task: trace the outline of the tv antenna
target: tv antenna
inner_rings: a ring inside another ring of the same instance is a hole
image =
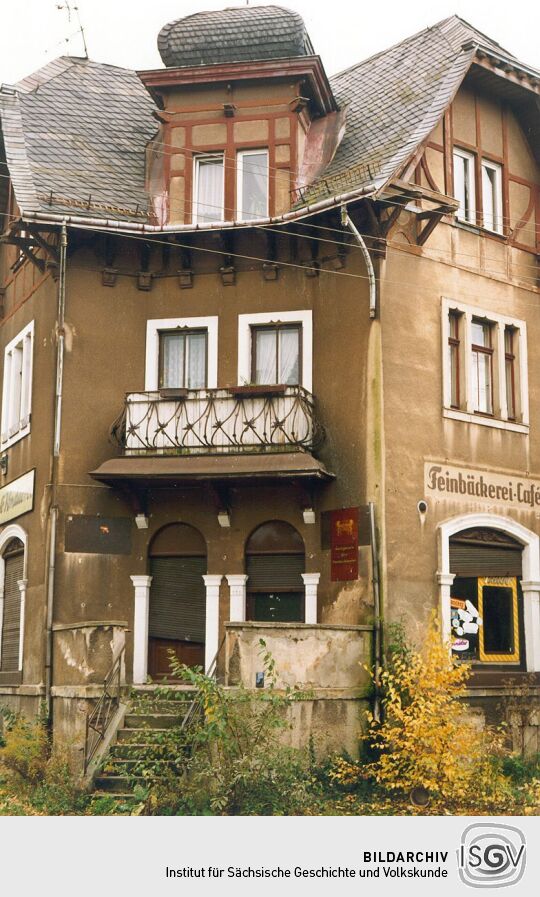
[[[72,20],[72,14],[76,15],[77,20],[79,27],[75,34],[80,33],[83,43],[85,59],[88,59],[88,52],[84,30],[80,16],[79,7],[68,1],[70,0],[64,0],[64,2],[55,4],[58,10],[66,10],[69,24]]]

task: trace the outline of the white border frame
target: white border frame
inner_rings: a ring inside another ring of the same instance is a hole
[[[199,177],[200,164],[203,160],[207,162],[215,159],[220,158],[222,162],[223,178],[223,191],[220,215],[216,209],[216,217],[210,222],[207,218],[201,223],[211,223],[225,221],[225,177],[226,173],[225,158],[225,152],[214,152],[203,153],[194,156],[194,162],[192,208],[192,223],[196,224],[199,223],[199,204],[198,199]]]
[[[529,411],[527,341],[527,325],[524,321],[463,303],[442,296],[442,391],[443,417],[525,434],[529,433]],[[500,385],[497,401],[502,416],[486,417],[474,412],[470,393],[471,333],[471,323],[473,317],[485,318],[496,326],[497,330],[496,358],[498,366],[496,382]],[[450,370],[448,350],[449,326],[449,313],[454,310],[463,315],[464,332],[463,336],[464,348],[463,382],[461,386],[465,399],[466,407],[462,409],[450,408]],[[521,421],[507,421],[506,388],[504,329],[507,325],[519,331],[518,361],[519,365],[519,403],[521,414]]]
[[[34,320],[32,320],[4,347],[3,383],[2,388],[2,403],[0,427],[0,451],[3,451],[30,433],[31,429],[32,403],[33,369],[34,343]],[[28,406],[26,410],[27,421],[18,431],[4,441],[1,438],[1,434],[4,430],[4,421],[7,414],[9,405],[7,393],[8,385],[6,379],[6,364],[7,356],[11,350],[21,342],[23,343],[23,361],[21,395],[24,395],[28,379]],[[29,334],[30,338],[30,357],[28,366],[25,365],[24,344]]]
[[[251,148],[237,151],[236,182],[236,193],[237,203],[236,216],[238,220],[247,221],[256,220],[267,217],[269,213],[269,151],[268,147],[262,147],[258,148]],[[263,215],[259,215],[246,217],[244,214],[243,203],[243,177],[244,157],[251,155],[255,155],[265,153],[267,160],[266,185],[266,207]]]
[[[147,321],[146,349],[145,380],[145,391],[156,391],[159,387],[159,331],[190,329],[206,329],[208,334],[207,345],[207,389],[217,388],[218,366],[218,316],[201,317],[154,319]]]
[[[454,576],[450,571],[449,541],[451,536],[465,529],[479,527],[487,527],[507,533],[522,544],[522,577],[521,586],[523,594],[526,666],[528,671],[540,671],[540,539],[538,535],[509,517],[503,517],[486,513],[460,515],[438,524],[438,571],[436,575],[439,587],[439,608],[443,638],[449,641],[451,634],[450,609],[450,591]]]
[[[23,560],[23,578],[18,583],[20,594],[20,618],[18,672],[22,672],[23,666],[23,654],[25,623],[25,605],[27,581],[27,569],[28,539],[26,531],[19,524],[8,524],[0,533],[0,664],[1,662],[1,655],[3,624],[4,600],[5,570],[5,563],[3,555],[3,550],[6,544],[14,538],[18,538],[22,542],[24,547]]]
[[[302,380],[301,384],[308,392],[312,392],[313,366],[313,337],[312,314],[311,310],[268,312],[254,314],[243,314],[238,316],[238,385],[244,385],[251,382],[251,367],[252,345],[251,326],[268,325],[282,323],[297,323],[302,325]]]
[[[470,203],[469,216],[460,214],[460,208],[456,212],[456,218],[458,221],[477,226],[476,213],[476,158],[475,154],[469,151],[462,149],[457,146],[453,146],[453,166],[454,184],[455,182],[455,172],[454,155],[469,161],[468,182],[468,190]]]
[[[480,160],[481,166],[482,178],[483,180],[483,172],[484,168],[495,172],[495,184],[496,200],[494,212],[495,219],[498,227],[486,225],[484,206],[484,184],[482,179],[483,216],[482,224],[485,230],[504,236],[503,200],[502,189],[502,165],[491,161],[483,157]]]

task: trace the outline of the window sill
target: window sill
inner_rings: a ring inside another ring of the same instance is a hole
[[[455,409],[443,408],[443,417],[449,419],[461,421],[513,432],[524,434],[529,434],[529,426],[526,424],[522,424],[491,417],[477,415],[472,413],[461,411]]]
[[[21,429],[4,441],[0,442],[0,452],[4,451],[25,437],[30,434],[31,429],[29,425]]]
[[[461,219],[454,219],[452,221],[452,225],[459,228],[475,234],[495,238],[501,242],[507,242],[507,235]]]

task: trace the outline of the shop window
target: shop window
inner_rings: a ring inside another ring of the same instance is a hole
[[[206,387],[207,383],[207,350],[208,334],[206,329],[191,330],[187,329],[183,331],[159,331],[159,388],[175,388],[198,389]]]
[[[293,526],[283,521],[273,520],[259,526],[251,535],[246,544],[247,602],[247,619],[262,622],[300,622],[304,620],[304,601],[305,591],[302,575],[305,571],[305,550],[302,537]]]
[[[443,357],[443,414],[447,417],[524,432],[528,432],[528,397],[526,323],[447,300],[443,300],[443,337],[446,348]]]
[[[269,164],[268,155],[268,150],[264,149],[238,151],[237,158],[237,208],[238,218],[242,220],[250,220],[268,217]]]
[[[283,324],[271,326],[252,327],[252,382],[256,384],[275,384],[298,385],[301,380],[301,326],[297,324]]]
[[[194,162],[193,223],[224,221],[224,156],[221,152],[217,154],[207,154],[195,157]]]
[[[30,432],[32,388],[32,374],[34,323],[32,322],[6,346],[4,354],[4,366],[1,433],[0,448],[4,449],[25,436]]]
[[[522,601],[520,589],[522,546],[506,534],[487,529],[471,529],[458,534],[450,540],[450,568],[455,577],[451,588],[450,611],[452,634],[452,646],[455,655],[478,664],[483,664],[523,666],[522,636],[520,631],[522,626]]]

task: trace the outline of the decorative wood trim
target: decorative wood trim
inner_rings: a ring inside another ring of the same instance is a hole
[[[443,124],[444,146],[444,162],[445,184],[445,194],[453,196],[454,189],[453,176],[453,140],[452,117],[452,108],[450,105],[444,113]]]

